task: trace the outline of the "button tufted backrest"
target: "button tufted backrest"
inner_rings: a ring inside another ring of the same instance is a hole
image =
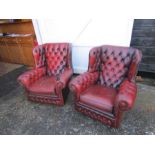
[[[48,43],[46,44],[40,45],[35,47],[33,50],[33,54],[35,62],[36,68],[40,68],[41,67],[46,66],[47,71],[47,75],[51,76],[52,75],[57,76],[63,72],[65,68],[72,68],[71,59],[71,48],[69,43]]]
[[[141,52],[138,50],[131,47],[125,47],[115,46],[105,45],[103,46],[99,46],[94,48],[90,50],[89,57],[89,62],[88,71],[91,72],[99,71],[100,72],[99,83],[106,86],[115,88],[119,86],[125,78],[128,78],[130,81],[135,79],[136,72],[138,67],[138,65],[141,59]]]
[[[123,47],[115,46],[102,46],[101,59],[101,63],[100,80],[101,84],[104,85],[116,88],[127,76],[129,71],[129,67],[134,54],[134,49],[132,48]]]
[[[71,67],[71,63],[69,59],[70,59],[70,45],[67,43],[48,43],[50,44],[45,44],[45,46],[44,47],[46,52],[45,53],[46,62],[47,66],[47,73],[50,77],[52,75],[57,76],[63,72],[65,68],[67,68]]]
[[[33,50],[33,55],[35,63],[35,67],[38,68],[45,66],[45,51],[43,47],[43,45],[37,45],[39,46],[35,46]]]
[[[101,48],[99,47],[95,47],[91,49],[89,55],[89,62],[88,71],[91,72],[99,71],[100,63]]]

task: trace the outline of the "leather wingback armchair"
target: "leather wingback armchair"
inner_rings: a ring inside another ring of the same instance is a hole
[[[68,43],[47,43],[49,44],[45,44],[37,46],[33,49],[33,53],[35,64],[35,68],[31,70],[26,72],[18,77],[18,82],[24,87],[29,100],[38,102],[62,105],[64,104],[64,99],[68,92],[68,83],[73,73],[71,61],[71,51],[70,44]]]
[[[69,85],[71,91],[73,91],[75,95],[75,106],[76,110],[80,112],[109,126],[117,128],[121,125],[120,124],[123,112],[129,110],[133,107],[137,92],[137,87],[135,82],[135,78],[137,71],[138,65],[142,57],[141,52],[137,49],[132,48],[115,46],[106,45],[104,46],[96,47],[90,50],[89,57],[89,62],[88,71],[78,76],[71,81]]]

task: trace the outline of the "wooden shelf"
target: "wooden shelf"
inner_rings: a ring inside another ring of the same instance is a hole
[[[34,66],[34,62],[32,52],[33,46],[34,48],[35,35],[33,25],[31,19],[30,21],[28,20],[24,21],[23,19],[23,21],[11,23],[0,23],[0,33],[19,34],[32,34],[29,36],[0,36],[0,60],[6,62],[12,63],[23,64],[30,66]]]
[[[16,21],[12,22],[6,21],[1,20],[0,23],[1,24],[19,24],[23,23],[32,22],[32,20],[28,19],[24,19],[26,20]]]

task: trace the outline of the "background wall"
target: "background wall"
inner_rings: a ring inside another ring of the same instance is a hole
[[[93,46],[96,46],[106,44],[116,45],[129,46],[130,44],[132,29],[133,23],[133,19],[109,19],[104,18],[103,20],[99,19],[87,19],[73,20],[75,19],[69,20],[37,20],[33,20],[33,22],[37,38],[39,44],[51,42],[68,42],[72,43],[72,59],[74,71],[74,73],[81,73],[87,70],[88,65],[88,61],[89,51]]]
[[[143,55],[142,60],[139,67],[139,71],[142,71],[155,73],[155,19],[136,19],[134,22],[132,38],[131,42],[131,46],[135,47],[141,50]]]

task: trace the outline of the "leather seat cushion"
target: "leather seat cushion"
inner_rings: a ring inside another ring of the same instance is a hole
[[[99,110],[108,112],[112,113],[113,108],[114,106],[115,100],[115,96],[116,98],[117,93],[116,89],[108,87],[106,87],[99,85],[94,85],[90,87],[80,95],[80,102],[87,105],[92,108],[99,109]]]
[[[41,78],[34,83],[29,86],[28,90],[30,93],[39,94],[45,94],[50,95],[55,94],[55,90],[56,82],[55,78],[51,76],[45,76]]]

